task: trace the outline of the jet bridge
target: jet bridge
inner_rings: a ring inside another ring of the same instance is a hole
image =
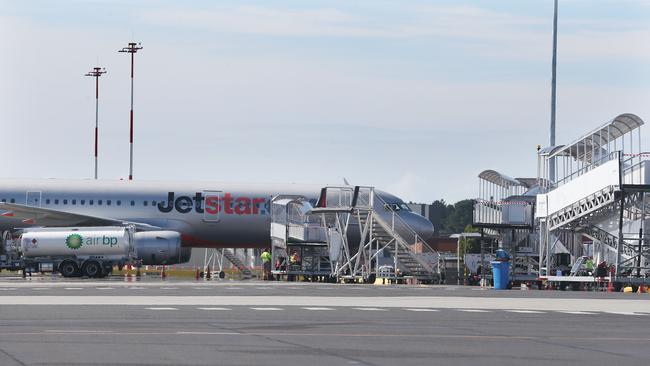
[[[330,279],[373,282],[380,272],[380,257],[387,254],[392,256],[394,268],[405,277],[411,277],[426,283],[438,282],[440,277],[437,252],[430,248],[396,211],[378,195],[373,187],[329,186],[323,188],[315,208],[304,196],[277,196],[272,201],[271,239],[274,273],[281,276],[285,275],[322,276]]]

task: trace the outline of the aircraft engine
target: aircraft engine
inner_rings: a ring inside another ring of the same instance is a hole
[[[182,263],[189,261],[191,252],[191,248],[181,248],[181,237],[180,233],[173,231],[145,231],[135,233],[133,236],[137,258],[141,260],[144,265],[168,265]]]

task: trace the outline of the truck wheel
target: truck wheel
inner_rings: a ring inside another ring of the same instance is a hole
[[[74,277],[78,275],[78,267],[75,262],[69,261],[63,261],[59,266],[59,272],[65,277]]]
[[[101,265],[98,262],[94,261],[88,261],[83,265],[83,269],[82,271],[84,275],[90,278],[94,278],[101,277],[102,273],[103,273]]]

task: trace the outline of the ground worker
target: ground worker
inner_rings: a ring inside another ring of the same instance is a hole
[[[271,264],[272,256],[270,252],[266,249],[261,253],[261,258],[263,265],[263,274],[262,279],[265,280],[270,280]]]
[[[590,275],[593,274],[594,270],[594,263],[592,258],[590,256],[585,262],[585,267],[588,272]]]

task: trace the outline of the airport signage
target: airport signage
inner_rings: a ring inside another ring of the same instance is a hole
[[[196,192],[193,196],[183,195],[176,196],[176,192],[168,192],[167,200],[157,205],[158,210],[163,213],[169,213],[173,211],[184,214],[189,213],[193,211],[200,214],[205,214],[206,216],[223,214],[230,215],[252,215],[265,214],[268,210],[269,201],[265,197],[257,197],[235,196],[226,192],[220,195],[210,195],[204,196],[202,192]]]
[[[75,250],[80,249],[84,245],[88,246],[99,245],[110,246],[111,248],[118,245],[118,238],[113,236],[89,236],[84,238],[80,235],[75,233],[67,236],[65,243],[68,248]]]

